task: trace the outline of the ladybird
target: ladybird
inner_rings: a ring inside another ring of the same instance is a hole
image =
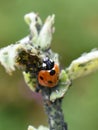
[[[60,71],[59,66],[58,64],[54,63],[54,61],[50,60],[52,59],[46,58],[43,62],[42,68],[41,69],[38,74],[38,81],[41,86],[45,87],[49,87],[50,88],[55,87],[58,83],[59,79],[59,75]]]

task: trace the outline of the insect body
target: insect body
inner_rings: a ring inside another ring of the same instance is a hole
[[[59,80],[59,75],[60,71],[59,66],[58,64],[54,63],[55,62],[49,59],[47,59],[43,61],[43,66],[41,70],[39,71],[38,76],[38,81],[40,85],[46,87],[50,87],[51,88],[56,86]]]

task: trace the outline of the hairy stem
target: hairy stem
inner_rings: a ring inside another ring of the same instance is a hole
[[[51,89],[49,88],[43,88],[42,91],[42,95],[44,103],[45,110],[48,117],[49,126],[50,130],[68,130],[67,127],[67,125],[64,121],[64,117],[61,106],[62,102],[62,99],[58,99],[53,102],[51,102],[49,98],[50,98]]]

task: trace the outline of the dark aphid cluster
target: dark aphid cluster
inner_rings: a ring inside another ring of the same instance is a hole
[[[25,70],[28,74],[28,72],[32,74],[37,74],[40,68],[41,68],[42,62],[40,58],[38,58],[40,57],[34,54],[31,54],[24,51],[23,51],[19,53],[19,59],[18,57],[17,62],[20,66],[23,65],[25,66]]]

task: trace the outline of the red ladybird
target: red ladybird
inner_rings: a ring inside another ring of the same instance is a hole
[[[59,66],[58,64],[54,63],[55,62],[51,60],[47,58],[47,60],[46,58],[43,62],[43,66],[41,70],[39,71],[38,76],[38,81],[41,86],[47,87],[51,88],[56,86],[58,83],[59,79],[59,75],[60,71]]]

